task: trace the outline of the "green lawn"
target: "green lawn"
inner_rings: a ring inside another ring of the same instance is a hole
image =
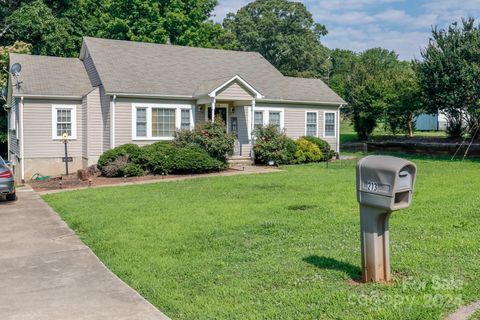
[[[349,120],[341,122],[340,131],[340,143],[353,142],[358,142],[359,140],[357,135],[352,125]],[[406,135],[402,133],[400,134],[394,135],[389,132],[385,130],[383,124],[379,124],[372,134],[370,139],[379,139],[391,137],[403,137]],[[414,137],[446,137],[445,131],[414,131]]]
[[[359,214],[355,196],[355,162],[333,162],[328,169],[322,164],[286,167],[284,172],[267,174],[210,178],[145,185],[75,191],[49,195],[44,198],[82,238],[111,270],[173,319],[438,319],[461,304],[465,304],[480,298],[480,164],[473,162],[451,162],[444,160],[414,159],[419,168],[413,207],[393,214],[391,221],[391,259],[394,282],[390,284],[357,284],[353,280],[359,278]]]

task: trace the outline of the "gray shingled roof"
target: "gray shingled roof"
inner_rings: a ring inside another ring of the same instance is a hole
[[[21,95],[58,96],[76,96],[80,97],[85,95],[93,89],[82,61],[77,58],[65,58],[17,54],[12,53],[9,57],[10,62],[10,66],[14,63],[19,63],[23,66],[18,80],[23,82],[18,90],[14,85],[13,88],[13,94],[17,96]]]
[[[339,103],[346,103],[319,79],[308,79],[285,77],[265,59],[258,53],[199,48],[126,41],[91,38],[87,37],[83,39],[107,93],[185,96],[192,97],[204,90],[206,84],[210,85],[217,83],[219,79],[230,79],[237,74],[250,84],[268,100],[294,100]]]

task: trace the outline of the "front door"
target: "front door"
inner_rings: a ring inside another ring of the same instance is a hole
[[[225,127],[227,127],[227,107],[216,107],[215,110],[215,120],[222,119],[223,124],[224,122]],[[209,107],[208,110],[208,119],[210,120],[212,119],[211,112],[211,107]]]

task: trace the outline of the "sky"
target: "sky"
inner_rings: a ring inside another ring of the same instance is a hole
[[[427,44],[433,25],[443,28],[455,21],[459,21],[463,17],[473,17],[480,21],[480,0],[339,0],[301,0],[312,14],[316,22],[326,25],[329,34],[321,40],[324,45],[330,48],[337,48],[348,49],[358,52],[374,47],[383,47],[395,51],[401,59],[408,60],[420,57],[420,50]],[[228,12],[235,12],[250,1],[246,0],[220,0],[215,10],[213,19],[220,23]]]

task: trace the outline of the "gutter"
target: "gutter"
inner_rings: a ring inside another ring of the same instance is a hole
[[[317,105],[322,105],[337,106],[343,107],[341,106],[345,104],[345,102],[325,102],[317,101],[297,100],[292,100],[272,99],[258,99],[257,102],[264,102],[283,103],[291,103]]]
[[[54,95],[35,95],[25,94],[23,95],[13,95],[13,97],[20,97],[21,99],[25,98],[29,98],[48,99],[66,99],[79,100],[83,99],[83,96],[74,96]]]
[[[145,94],[125,93],[118,93],[106,92],[106,95],[118,97],[125,97],[146,98],[156,98],[177,99],[196,100],[193,96],[173,95],[152,94]]]

